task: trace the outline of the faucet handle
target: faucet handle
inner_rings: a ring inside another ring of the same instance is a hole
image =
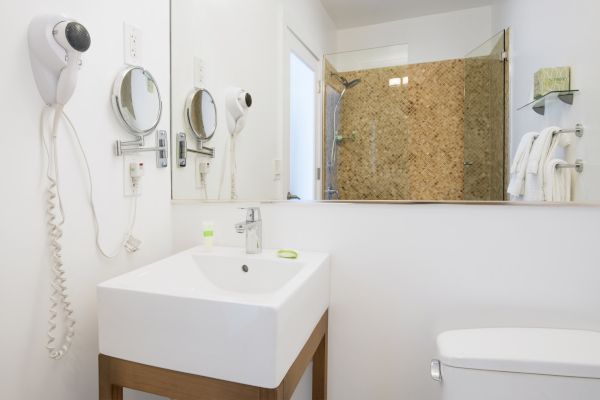
[[[246,222],[256,222],[261,220],[261,215],[260,208],[258,207],[251,207],[247,208],[242,208],[242,210],[246,210]]]

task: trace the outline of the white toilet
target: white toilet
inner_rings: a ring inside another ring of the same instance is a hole
[[[500,329],[478,329],[451,331],[440,334],[437,339],[439,359],[432,361],[431,373],[433,378],[442,384],[443,400],[600,400],[600,332],[551,329],[526,329],[502,328]]]

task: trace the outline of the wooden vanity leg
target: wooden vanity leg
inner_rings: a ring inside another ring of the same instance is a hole
[[[111,397],[112,395],[111,400],[123,400],[123,389],[124,388],[113,385],[111,387],[112,390]]]
[[[283,400],[284,398],[283,394],[284,394],[282,387],[275,389],[267,389],[263,388],[259,389],[259,400]]]
[[[327,342],[328,334],[326,329],[325,334],[316,351],[313,358],[313,374],[312,397],[313,400],[327,400]]]
[[[118,386],[113,385],[110,380],[110,360],[106,357],[100,354],[99,359],[99,400],[123,400],[123,388]]]

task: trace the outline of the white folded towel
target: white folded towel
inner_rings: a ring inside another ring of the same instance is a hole
[[[561,158],[557,157],[556,150],[559,148],[565,148],[571,145],[575,140],[575,134],[571,132],[572,133],[568,133],[554,134],[549,151],[547,156],[546,163],[555,158]]]
[[[536,132],[531,132],[524,135],[521,140],[514,158],[510,171],[511,177],[507,192],[512,196],[517,198],[523,196],[525,193],[525,179],[530,155],[534,141],[540,134]]]
[[[560,159],[552,159],[546,163],[544,175],[544,192],[546,201],[555,202],[570,202],[572,198],[572,169],[568,168],[559,168],[560,165],[568,165],[568,163]]]
[[[567,164],[564,160],[556,159],[556,152],[558,148],[565,148],[571,145],[575,138],[573,133],[554,134],[552,141],[544,168],[544,178],[543,182],[544,198],[545,201],[554,202],[571,201],[571,191],[572,169],[560,169],[556,166]]]
[[[558,127],[548,127],[540,133],[531,151],[530,158],[528,163],[527,172],[533,174],[542,174],[543,172],[544,165],[547,160],[548,153],[551,147],[555,132],[561,129]]]
[[[528,162],[527,173],[525,180],[525,188],[524,199],[528,201],[544,201],[544,169],[549,157],[549,152],[552,147],[553,141],[555,137],[554,133],[561,129],[558,127],[550,127],[543,130],[533,144]]]

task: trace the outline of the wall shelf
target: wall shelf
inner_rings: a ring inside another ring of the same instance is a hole
[[[522,110],[527,108],[531,108],[537,113],[541,115],[545,115],[546,102],[549,100],[555,99],[557,98],[567,104],[572,105],[574,101],[574,95],[580,91],[578,90],[569,90],[567,91],[554,91],[550,92],[542,97],[531,102],[519,108],[518,110]]]

